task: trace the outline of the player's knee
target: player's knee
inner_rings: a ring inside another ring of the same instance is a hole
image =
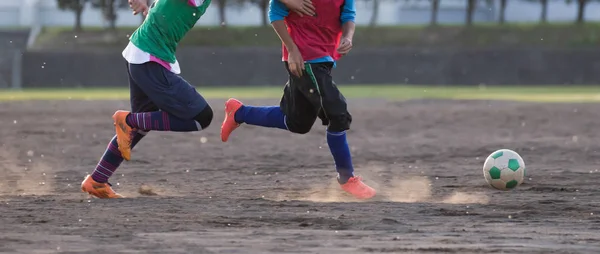
[[[287,121],[287,126],[289,131],[293,133],[300,134],[305,134],[307,133],[311,130],[312,126],[313,125],[303,124],[296,124],[288,122]]]
[[[213,116],[213,111],[212,109],[208,104],[199,114],[194,117],[194,120],[199,123],[202,129],[206,129],[210,124],[212,122]]]
[[[293,132],[291,133],[301,134],[305,134],[311,131],[311,127],[299,126],[301,127],[290,128],[289,131]]]
[[[352,123],[352,118],[350,114],[339,115],[341,116],[330,117],[329,121],[328,130],[328,131],[335,132],[342,132],[350,129],[351,121]]]

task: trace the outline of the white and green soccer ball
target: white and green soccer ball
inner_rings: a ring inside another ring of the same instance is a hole
[[[487,157],[483,167],[483,171],[486,182],[493,188],[501,190],[511,190],[523,183],[525,176],[525,163],[519,154],[509,149],[502,149],[494,152]]]

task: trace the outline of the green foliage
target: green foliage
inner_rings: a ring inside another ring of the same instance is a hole
[[[363,47],[417,47],[450,48],[487,47],[492,48],[503,47],[584,48],[596,48],[600,43],[600,23],[588,23],[581,25],[574,25],[570,23],[552,23],[541,25],[535,23],[523,24],[510,23],[503,25],[487,23],[474,25],[468,29],[461,25],[439,25],[434,27],[420,26],[379,26],[373,27],[357,26],[354,43]],[[282,43],[270,27],[227,27],[229,28],[199,26],[190,31],[180,44],[184,47],[193,46],[246,47],[280,47]],[[127,35],[132,33],[137,27],[119,27],[116,32],[117,37],[116,41],[107,41],[101,36],[104,32],[102,27],[86,27],[86,33],[74,33],[67,28],[61,27],[45,27],[35,45],[39,48],[62,48],[77,45],[77,47],[115,47],[120,48],[128,43]]]
[[[266,27],[267,25],[268,27],[269,21],[267,15],[269,7],[269,0],[235,0],[241,3],[247,2],[253,4],[257,5],[257,7],[259,7],[261,15],[262,26]]]
[[[93,8],[101,8],[104,19],[109,22],[109,28],[114,31],[116,28],[117,13],[116,10],[118,8],[129,8],[128,0],[90,0]]]
[[[82,30],[81,20],[81,16],[86,2],[89,0],[57,0],[57,2],[59,9],[73,11],[75,14],[74,31],[78,32]]]
[[[92,2],[92,7],[97,8],[107,8],[110,6],[112,6],[118,8],[128,8],[129,5],[127,0],[90,0],[91,4]]]
[[[395,84],[385,85],[370,85],[345,85],[339,87],[347,98],[383,98],[397,100],[430,98],[435,99],[451,99],[455,100],[468,99],[520,101],[543,102],[563,102],[576,103],[589,102],[598,103],[600,99],[596,95],[598,90],[598,86],[585,86],[573,87],[560,85],[556,86],[507,86],[489,87],[483,90],[476,86],[429,86],[421,85],[411,86]],[[121,100],[130,98],[128,88],[105,87],[107,88],[72,88],[46,89],[0,90],[0,102],[19,100]],[[274,99],[281,98],[281,88],[277,86],[267,87],[255,87],[241,86],[239,87],[198,87],[205,98],[216,99],[235,97],[235,98]]]
[[[82,10],[87,0],[57,0],[57,2],[59,9],[64,10],[71,10],[73,11]]]
[[[564,1],[568,4],[577,3],[578,7],[576,22],[576,23],[580,24],[584,22],[585,20],[584,14],[588,3],[593,2],[591,1],[596,1],[596,2],[600,1],[600,0],[566,0]]]

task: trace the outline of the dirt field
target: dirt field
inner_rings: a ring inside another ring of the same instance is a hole
[[[90,199],[80,192],[80,182],[87,173],[91,173],[113,133],[110,115],[117,109],[128,108],[126,102],[22,102],[0,103],[0,252],[19,253],[294,253],[600,253],[600,104],[545,104],[494,102],[423,101],[391,102],[376,100],[351,100],[354,123],[349,136],[357,171],[380,190],[378,200],[359,203],[339,191],[334,179],[335,172],[320,122],[307,135],[301,136],[278,130],[242,126],[225,145],[218,137],[223,99],[210,101],[217,110],[215,122],[208,130],[191,134],[153,132],[134,149],[132,161],[124,163],[111,180],[115,189],[131,198],[120,200]],[[486,186],[481,167],[487,155],[499,148],[514,149],[522,155],[527,165],[527,180],[513,192],[494,191]],[[138,190],[144,183],[157,195],[141,195]],[[279,100],[246,102],[275,104]]]

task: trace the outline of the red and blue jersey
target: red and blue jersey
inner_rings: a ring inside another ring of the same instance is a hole
[[[342,25],[347,22],[354,22],[356,14],[354,0],[313,0],[316,12],[316,16],[300,16],[294,12],[290,12],[288,8],[278,0],[270,0],[269,18],[271,22],[281,20],[285,21],[289,33],[294,42],[297,46],[305,62],[310,63],[335,62],[342,56],[336,51],[342,35]],[[283,61],[287,61],[288,55],[287,49],[284,44],[282,47]]]

